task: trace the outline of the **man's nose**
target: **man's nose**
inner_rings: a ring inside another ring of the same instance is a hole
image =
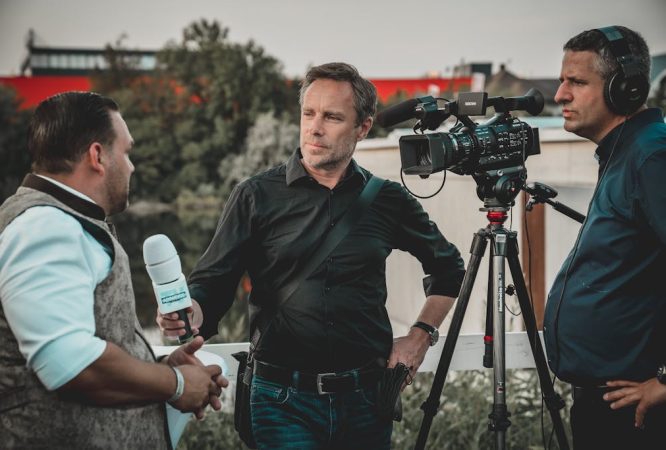
[[[570,93],[566,87],[565,83],[561,83],[554,97],[555,102],[559,104],[566,103],[570,101],[571,97]]]
[[[321,118],[317,117],[316,117],[311,121],[310,130],[311,134],[316,135],[314,136],[319,136],[323,135],[323,122]]]

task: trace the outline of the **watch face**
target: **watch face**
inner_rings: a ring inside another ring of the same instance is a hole
[[[657,378],[660,383],[665,384],[666,384],[666,364],[662,364],[659,368],[657,374]]]
[[[436,328],[431,335],[431,346],[433,346],[438,342],[439,336],[439,332]]]

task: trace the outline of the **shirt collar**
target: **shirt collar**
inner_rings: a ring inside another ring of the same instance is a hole
[[[286,163],[286,182],[287,186],[290,186],[297,181],[303,179],[309,179],[313,178],[306,171],[301,162],[302,155],[299,147],[290,157]],[[352,159],[346,171],[342,181],[344,181],[353,177],[361,177],[364,184],[367,180],[367,178],[365,174],[358,165],[354,159]]]
[[[81,214],[91,218],[104,221],[106,217],[105,211],[90,198],[66,185],[43,175],[31,174],[27,174],[22,183],[22,186],[36,190],[50,195]]]
[[[631,136],[635,131],[652,122],[663,122],[663,115],[660,109],[656,108],[649,108],[640,112],[614,128],[600,141],[595,153],[595,157],[602,166],[606,163],[615,146],[617,152],[621,148],[619,140],[624,140]]]

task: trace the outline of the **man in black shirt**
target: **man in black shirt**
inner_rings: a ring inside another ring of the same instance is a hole
[[[378,418],[375,409],[379,368],[404,363],[414,375],[430,345],[436,341],[437,330],[458,294],[464,271],[458,250],[444,238],[416,200],[398,184],[386,181],[363,217],[321,265],[315,269],[286,302],[278,306],[275,293],[285,285],[359,195],[372,175],[351,159],[357,142],[365,138],[372,125],[376,106],[376,89],[351,66],[343,63],[329,63],[308,70],[300,93],[301,115],[300,147],[287,162],[238,184],[226,204],[213,240],[190,276],[190,291],[195,301],[193,323],[205,338],[215,333],[218,321],[231,306],[239,279],[246,270],[252,280],[251,307],[258,311],[251,319],[251,332],[261,329],[262,337],[255,351],[255,372],[251,393],[253,432],[259,448],[389,448],[392,421]],[[419,259],[427,276],[423,281],[427,300],[409,335],[394,340],[386,309],[385,260],[393,249],[408,251]],[[166,335],[181,335],[183,323],[165,317],[157,319]],[[329,381],[341,378],[354,381],[333,387]]]
[[[556,278],[549,295],[544,322],[544,333],[550,367],[559,378],[573,384],[574,402],[571,413],[574,447],[579,448],[664,448],[666,437],[666,410],[663,405],[652,408],[642,423],[645,408],[654,404],[658,369],[666,360],[666,295],[662,285],[666,258],[666,193],[664,182],[666,171],[666,128],[661,111],[646,108],[650,62],[648,47],[640,34],[620,26],[586,31],[569,40],[565,46],[559,89],[554,99],[563,106],[565,129],[598,144],[599,178],[586,218],[575,245]],[[640,402],[638,414],[635,407],[621,408]],[[642,392],[647,397],[641,402]]]

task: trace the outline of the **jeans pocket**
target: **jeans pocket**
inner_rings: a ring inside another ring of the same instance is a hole
[[[377,397],[378,393],[376,388],[364,388],[357,391],[362,401],[369,406],[374,407],[377,402]]]
[[[255,374],[252,381],[252,387],[250,395],[250,404],[253,405],[269,403],[274,404],[282,404],[286,403],[290,396],[291,388],[286,386],[271,382],[259,377]]]

